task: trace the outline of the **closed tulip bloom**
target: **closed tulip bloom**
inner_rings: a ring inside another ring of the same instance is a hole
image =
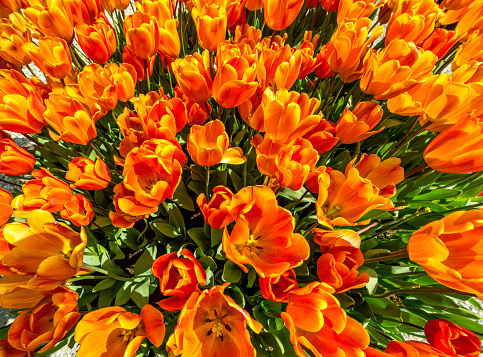
[[[8,17],[11,13],[18,12],[20,11],[22,5],[21,0],[0,0],[0,18],[4,18]]]
[[[192,101],[196,103],[200,103],[207,102],[212,95],[213,80],[210,71],[210,53],[206,50],[201,54],[195,53],[191,56],[187,56],[183,59],[176,59],[172,66],[178,84],[186,96]]]
[[[76,355],[80,357],[116,356],[134,357],[141,344],[146,337],[154,346],[158,347],[162,344],[166,330],[163,314],[151,305],[147,303],[141,310],[140,315],[131,312],[127,312],[124,308],[117,306],[112,306],[89,312],[82,319],[77,325],[75,331],[75,341],[81,345]]]
[[[91,202],[84,196],[79,193],[72,196],[69,201],[64,204],[64,209],[60,213],[63,218],[70,221],[73,224],[78,227],[81,226],[85,226],[89,225],[94,217],[94,213]]]
[[[210,118],[211,120],[211,112],[212,110],[210,105],[206,101],[204,104],[192,102],[182,91],[178,85],[174,87],[175,92],[175,96],[181,98],[185,105],[187,113],[186,124],[190,126],[197,125],[202,125]]]
[[[18,176],[30,173],[33,169],[36,162],[35,157],[31,153],[17,145],[12,139],[2,139],[0,142],[0,173],[5,174],[11,176]]]
[[[266,22],[267,26],[273,30],[279,31],[285,29],[291,25],[299,13],[303,5],[304,1],[302,0],[284,0],[280,1],[268,0],[263,0],[264,17]]]
[[[0,57],[13,64],[19,66],[25,66],[29,64],[31,60],[27,52],[23,48],[24,44],[30,41],[30,32],[26,31],[22,31],[12,24],[6,23],[0,23]],[[26,23],[23,17],[19,16],[21,22]],[[11,17],[16,15],[12,14]]]
[[[73,181],[72,187],[90,190],[101,190],[107,187],[111,180],[111,174],[106,164],[98,157],[96,157],[96,162],[84,157],[75,157],[68,165],[68,170],[66,174],[66,180]]]
[[[195,125],[191,127],[190,133],[187,140],[187,149],[190,156],[194,162],[201,166],[212,166],[220,163],[239,164],[245,163],[246,159],[243,155],[242,149],[237,147],[235,148],[230,148],[229,140],[222,122],[217,119],[202,126]]]
[[[313,148],[317,151],[319,155],[329,151],[339,142],[339,138],[335,137],[336,130],[336,126],[335,124],[324,119],[322,119],[317,126],[308,132],[303,136],[306,139],[312,144]]]
[[[269,278],[263,278],[259,277],[259,281],[260,291],[262,295],[265,299],[269,299],[275,302],[288,302],[287,296],[289,292],[293,290],[298,289],[298,284],[296,280],[296,276],[293,269],[290,269],[278,276],[279,277]]]
[[[238,265],[244,272],[248,272],[246,265],[252,266],[261,278],[274,278],[287,270],[301,265],[308,257],[310,249],[306,240],[302,235],[294,233],[294,220],[290,212],[279,206],[272,190],[266,186],[251,186],[244,188],[233,196],[231,213],[235,218],[235,225],[230,234],[226,227],[223,234],[222,246],[227,258]]]
[[[454,72],[457,68],[474,60],[481,62],[483,61],[483,38],[478,30],[471,35],[469,36],[467,41],[459,46],[454,59],[452,63],[452,69]]]
[[[3,339],[0,339],[0,355],[4,356],[13,357],[23,357],[27,356],[27,352],[22,350],[19,350],[9,344],[7,337]]]
[[[302,64],[302,52],[298,50],[294,50],[288,45],[275,49],[267,48],[262,51],[259,57],[257,67],[257,77],[263,89],[267,88],[268,86],[279,89],[290,89],[298,78],[299,76]]]
[[[385,350],[385,356],[402,357],[442,357],[447,356],[447,354],[429,345],[429,344],[417,341],[402,341],[392,340],[387,346]]]
[[[278,160],[278,156],[284,147],[284,144],[277,143],[272,140],[268,138],[263,138],[260,134],[256,134],[250,143],[255,147],[257,155],[256,160],[258,169],[261,173],[270,177],[274,177],[274,173],[277,171],[276,162]]]
[[[360,248],[361,239],[358,233],[352,230],[346,229],[340,229],[328,231],[326,230],[316,228],[311,231],[315,234],[314,241],[315,243],[328,248],[343,247],[351,247]]]
[[[160,290],[162,294],[168,298],[158,302],[161,308],[168,311],[174,311],[181,310],[193,292],[201,292],[198,285],[205,285],[206,281],[206,273],[198,261],[188,249],[183,249],[179,256],[176,252],[163,255],[157,258],[154,262],[151,270],[154,276],[160,279]]]
[[[396,96],[406,91],[416,84],[420,81],[430,76],[435,64],[438,60],[437,56],[430,51],[425,51],[421,48],[417,47],[412,43],[408,43],[404,40],[398,39],[392,42],[379,53],[371,52],[365,60],[364,69],[364,73],[361,79],[360,86],[362,91],[367,94],[374,95],[374,99],[381,100],[388,99]]]
[[[155,55],[158,50],[160,41],[160,37],[159,24],[154,16],[137,11],[135,13],[126,17],[123,26],[126,39],[126,45],[130,51],[136,53],[136,55],[144,59],[147,59]]]
[[[223,285],[204,290],[200,293],[196,292],[192,294],[180,314],[174,332],[168,340],[166,347],[171,356],[194,356],[207,357],[229,352],[232,357],[256,357],[256,351],[250,340],[250,334],[247,328],[247,324],[256,333],[260,333],[262,326],[259,322],[251,318],[248,312],[235,303],[232,298],[224,294],[224,290],[231,283],[227,283]]]
[[[134,53],[129,50],[126,45],[123,49],[123,62],[132,65],[135,69],[137,76],[137,80],[141,82],[146,79],[146,60],[147,62],[147,76],[151,77],[153,73],[154,67],[154,63],[156,59],[156,56],[153,56],[149,59],[145,60],[138,56]]]
[[[317,45],[319,38],[318,34],[312,37],[312,31],[306,31],[304,35],[304,40],[297,50],[301,53],[301,59],[302,57],[301,65],[301,69],[299,74],[297,78],[302,79],[308,76],[314,69],[316,65],[316,58],[314,58],[314,51]]]
[[[58,37],[64,40],[69,44],[72,42],[74,35],[74,23],[71,9],[65,0],[47,0],[47,6],[40,6],[42,2],[40,2],[33,6],[27,7],[24,11],[25,16],[32,22],[39,31],[41,33],[46,36]]]
[[[319,52],[316,57],[316,62],[314,68],[314,72],[315,74],[319,79],[330,78],[334,73],[330,68],[327,62],[327,45],[323,45],[325,46],[322,46]]]
[[[44,73],[56,79],[63,79],[72,71],[72,61],[70,52],[66,41],[60,38],[56,38],[45,36],[39,40],[39,47],[32,43],[25,44],[23,48],[29,55],[36,66]]]
[[[11,205],[11,202],[13,198],[12,194],[8,191],[2,188],[0,188],[0,227],[7,223],[13,213],[13,209]]]
[[[106,15],[101,15],[90,25],[83,23],[79,24],[75,27],[80,47],[86,56],[94,62],[100,64],[105,64],[115,52],[117,47],[116,37],[114,29],[105,16]]]
[[[213,5],[194,6],[191,12],[192,17],[196,25],[197,34],[198,40],[202,48],[211,52],[215,52],[219,43],[220,43],[225,39],[227,26],[227,15],[225,7],[212,4]]]
[[[173,98],[168,100],[160,99],[150,108],[146,115],[140,114],[138,109],[138,114],[141,118],[141,123],[143,127],[143,133],[148,139],[152,139],[156,138],[161,139],[171,139],[176,142],[175,138],[176,134],[182,130],[186,124],[187,116],[186,106],[182,100],[178,98]]]
[[[108,12],[112,14],[116,9],[121,11],[126,10],[129,5],[130,1],[131,0],[100,0],[101,7]]]
[[[452,356],[478,356],[481,352],[481,341],[474,332],[449,321],[444,319],[439,319],[437,320],[430,320],[425,324],[424,329],[425,337],[430,345]]]
[[[203,215],[205,222],[215,229],[219,229],[224,227],[231,223],[234,219],[230,212],[231,203],[233,195],[232,191],[228,188],[223,186],[218,186],[213,189],[213,195],[208,203],[205,194],[201,193],[197,198],[196,202]]]
[[[412,234],[407,247],[410,260],[422,266],[431,277],[438,282],[453,289],[483,296],[483,271],[481,267],[483,260],[483,243],[479,236],[483,228],[483,210],[471,210],[451,213],[440,220],[429,223]]]
[[[340,24],[347,19],[357,19],[365,17],[370,17],[376,8],[380,7],[382,1],[377,5],[375,5],[376,0],[340,0],[338,7],[337,19],[337,23]]]
[[[101,14],[101,6],[99,0],[64,0],[66,4],[70,7],[73,19],[74,26],[75,25],[83,23],[90,25]]]
[[[482,171],[483,169],[482,145],[483,141],[483,118],[465,116],[456,123],[443,131],[431,141],[424,151],[424,158],[427,164],[436,171],[448,173],[468,173]]]
[[[77,305],[78,293],[69,290],[68,291],[55,293],[50,301],[41,305],[32,311],[22,311],[16,318],[12,324],[8,332],[8,340],[11,345],[19,350],[28,351],[35,351],[41,353],[47,351],[59,342],[75,325],[81,316]],[[41,349],[36,349],[44,344]]]
[[[455,31],[458,33],[460,41],[464,41],[473,33],[477,31],[482,32],[483,30],[483,0],[478,0],[471,2],[468,7],[464,10],[463,15],[456,26]]]
[[[247,56],[237,57],[232,58],[223,64],[218,70],[214,79],[213,86],[213,97],[223,108],[233,108],[238,106],[252,96],[258,88],[258,83],[256,80],[256,63],[254,59]]]
[[[351,144],[359,142],[383,130],[384,127],[376,131],[371,131],[379,122],[382,118],[383,112],[382,108],[375,102],[369,101],[360,103],[351,111],[348,109],[345,110],[337,122],[336,134],[340,139],[341,142],[345,144]]]
[[[439,59],[443,58],[456,42],[457,38],[457,33],[454,31],[449,31],[445,29],[441,28],[437,28],[419,45],[426,51],[430,51],[436,55]],[[452,66],[455,62],[456,56],[454,61],[453,59]]]
[[[364,17],[356,20],[348,20],[340,24],[337,30],[332,37],[331,41],[327,45],[327,62],[331,70],[338,73],[340,77],[345,83],[349,83],[359,79],[362,75],[362,61],[369,49],[369,45],[373,43],[384,31],[382,26],[375,27],[368,39],[369,29],[372,23],[369,18]]]

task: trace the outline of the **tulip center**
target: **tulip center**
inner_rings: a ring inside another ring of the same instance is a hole
[[[255,238],[253,234],[250,234],[249,239],[247,241],[245,246],[247,247],[251,247],[258,243],[258,241],[261,237],[260,236],[256,237]]]
[[[214,324],[212,328],[208,330],[207,335],[208,336],[215,334],[215,337],[218,337],[223,343],[224,335],[224,329],[229,332],[231,331],[231,326],[226,323],[223,322],[223,319],[229,315],[227,314],[222,315],[224,316],[218,316],[218,314],[217,310],[212,311],[214,312],[215,318],[213,319],[209,319],[209,318],[204,321],[209,322],[214,322]]]
[[[339,206],[336,206],[332,207],[326,211],[326,216],[329,217],[333,216],[339,213],[341,209],[341,207]],[[325,211],[328,207],[326,207]]]
[[[121,335],[120,337],[123,337],[124,343],[125,341],[128,345],[134,337],[137,329],[132,329],[134,330],[124,330]]]

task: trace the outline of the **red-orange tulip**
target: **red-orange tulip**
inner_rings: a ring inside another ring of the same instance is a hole
[[[101,190],[107,187],[111,179],[111,174],[106,164],[98,157],[96,157],[96,162],[84,157],[75,157],[68,165],[69,168],[66,174],[66,180],[74,181],[71,187],[89,190]]]
[[[148,59],[155,55],[158,50],[160,41],[160,36],[159,25],[157,19],[151,15],[136,11],[135,13],[126,17],[123,26],[126,39],[126,45],[131,52],[136,53],[136,55],[144,59]]]
[[[23,17],[18,13],[10,14],[10,19],[11,23],[0,23],[0,56],[8,62],[14,65],[21,66],[28,65],[31,61],[31,59],[23,48],[23,45],[31,40],[30,30],[23,31],[27,27],[27,23]],[[19,27],[14,23],[19,22]]]
[[[0,18],[8,17],[11,13],[15,12],[19,12],[21,9],[22,4],[20,0],[0,0]]]
[[[439,319],[437,320],[430,320],[425,324],[424,329],[425,337],[430,345],[451,356],[478,356],[481,352],[481,341],[474,332],[449,321],[444,319]]]
[[[288,302],[287,296],[289,292],[293,290],[298,289],[298,284],[296,280],[296,276],[294,270],[290,269],[278,276],[273,278],[265,278],[259,277],[259,284],[261,293],[264,298],[269,299],[276,302]]]
[[[8,191],[2,188],[0,188],[0,227],[7,223],[13,213],[13,209],[11,205],[11,202],[13,198],[12,194]]]
[[[76,226],[88,226],[94,217],[94,213],[91,202],[79,193],[72,196],[69,201],[64,204],[64,209],[60,213],[63,219],[68,220]]]
[[[198,285],[206,285],[206,273],[198,261],[188,249],[183,249],[180,253],[180,257],[176,252],[163,255],[157,258],[154,262],[151,270],[154,276],[160,279],[160,290],[162,294],[168,298],[157,302],[161,308],[168,311],[174,311],[181,310],[193,292],[201,293]]]
[[[79,44],[85,55],[94,62],[100,64],[105,64],[115,52],[117,47],[116,35],[114,29],[107,19],[103,14],[94,20],[92,25],[81,23],[75,27]]]
[[[319,79],[330,78],[334,73],[329,66],[327,60],[327,45],[323,45],[325,46],[322,46],[319,52],[316,57],[316,60],[314,68],[314,72],[315,74]]]
[[[270,86],[274,89],[290,89],[298,78],[299,76],[302,64],[302,52],[299,50],[293,50],[289,45],[283,46],[274,45],[274,49],[270,48],[264,48],[259,56],[257,67],[257,77],[263,89],[264,89]]]
[[[351,144],[359,142],[373,135],[378,133],[384,129],[384,127],[376,131],[371,131],[379,122],[382,118],[383,110],[376,102],[370,101],[360,103],[351,111],[348,109],[345,110],[337,122],[336,134],[340,139],[341,142],[345,144]]]
[[[126,45],[123,50],[123,63],[128,63],[134,67],[137,74],[137,80],[142,81],[146,79],[146,61],[148,65],[147,71],[148,69],[147,74],[149,77],[152,76],[154,68],[154,63],[157,56],[153,56],[146,60],[145,60],[135,54],[135,53],[131,52]]]
[[[0,339],[0,357],[26,357],[28,353],[27,351],[18,350],[9,343],[7,338],[3,338],[5,339]]]
[[[112,14],[116,9],[121,11],[126,10],[129,5],[130,1],[128,0],[100,0],[100,3],[103,9]]]
[[[375,5],[376,0],[340,0],[338,7],[337,19],[337,23],[340,24],[347,19],[357,19],[365,17],[370,17],[375,10],[377,8],[381,6],[383,2],[379,2],[378,5]]]
[[[99,0],[64,0],[71,10],[74,26],[82,23],[89,24],[96,20],[101,13],[102,9]]]
[[[197,125],[203,125],[211,116],[211,107],[209,103],[205,102],[204,104],[192,102],[182,91],[178,84],[175,88],[175,96],[181,98],[185,104],[187,113],[186,124],[190,126]]]
[[[421,342],[417,341],[402,341],[392,340],[387,346],[385,350],[386,356],[399,357],[440,357],[447,356],[447,354],[442,352],[426,343]]]
[[[445,56],[445,55],[449,50],[456,42],[457,38],[457,33],[454,31],[449,31],[445,29],[441,28],[437,28],[433,30],[430,36],[425,39],[420,45],[425,51],[430,51],[436,55],[440,59]],[[456,60],[456,56],[455,58],[452,64],[454,64]]]
[[[220,43],[225,39],[227,26],[227,12],[225,6],[220,6],[215,2],[205,4],[204,1],[194,0],[193,2],[194,6],[191,12],[192,17],[196,25],[197,35],[198,40],[202,48],[212,52],[216,51],[219,43]]]
[[[262,0],[263,2],[264,16],[267,26],[273,30],[279,31],[285,29],[292,24],[295,19],[299,13],[303,5],[304,1],[302,0],[283,0],[279,1],[271,0]]]
[[[0,142],[0,173],[12,176],[18,176],[30,173],[33,169],[36,162],[35,157],[31,153],[17,145],[12,139],[2,139]]]
[[[340,229],[329,231],[316,228],[311,231],[315,234],[314,242],[320,245],[328,248],[343,247],[351,247],[360,248],[361,240],[359,234],[354,231],[347,229]]]
[[[234,219],[230,212],[230,207],[233,194],[229,188],[222,186],[218,186],[213,189],[213,194],[208,204],[206,198],[207,197],[203,193],[198,196],[196,202],[200,209],[207,224],[216,229],[219,229],[226,226],[234,220]]]

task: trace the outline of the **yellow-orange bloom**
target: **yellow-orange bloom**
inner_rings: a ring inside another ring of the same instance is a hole
[[[23,11],[25,15],[43,35],[61,38],[70,44],[72,42],[74,35],[74,22],[70,6],[63,0],[49,0],[45,7],[42,2],[36,2],[34,6],[28,7]]]
[[[362,76],[363,59],[369,49],[369,45],[375,41],[384,31],[382,26],[375,27],[368,39],[369,29],[372,23],[369,18],[364,17],[356,20],[348,20],[339,25],[337,30],[332,37],[331,41],[327,45],[327,62],[331,70],[338,73],[341,79],[346,83],[352,82],[358,79]]]
[[[30,32],[23,30],[27,24],[24,18],[20,14],[17,13],[10,15],[11,22],[20,22],[21,26],[17,26],[13,23],[0,23],[0,57],[13,64],[14,65],[23,66],[28,65],[31,61],[31,59],[22,47],[26,43],[30,41]]]
[[[483,36],[481,36],[479,31],[477,31],[468,37],[468,39],[466,42],[459,46],[454,59],[452,63],[452,69],[454,72],[457,68],[474,60],[481,62],[483,61]]]
[[[7,337],[3,339],[0,339],[0,356],[5,357],[3,356],[14,357],[26,357],[28,352],[26,351],[19,350],[9,344]]]
[[[437,28],[419,45],[426,51],[430,51],[436,55],[440,59],[449,51],[456,42],[457,38],[457,33],[454,31],[449,31],[445,29],[441,28]],[[455,60],[451,63],[454,64]]]
[[[388,344],[382,357],[388,357],[392,356],[397,357],[442,357],[449,355],[433,347],[426,343],[417,341],[401,341],[393,340]],[[378,351],[378,355],[373,357],[378,357],[381,352]]]
[[[155,55],[158,50],[160,41],[160,36],[159,25],[157,19],[151,15],[136,11],[135,13],[126,17],[123,26],[126,39],[126,45],[132,53],[136,53],[136,55],[144,59],[147,59]]]
[[[8,191],[2,188],[0,188],[0,226],[2,226],[6,223],[7,223],[13,213],[13,209],[11,205],[11,202],[13,198],[12,194]]]
[[[466,116],[442,132],[431,141],[424,151],[424,158],[430,167],[438,171],[448,173],[467,173],[481,171],[483,170],[483,118]]]
[[[279,89],[290,89],[298,78],[299,76],[302,64],[302,51],[298,50],[293,50],[288,44],[286,46],[274,49],[265,47],[259,56],[257,67],[257,77],[263,89],[267,88],[268,86]]]
[[[466,9],[463,9],[463,15],[456,25],[455,31],[458,33],[460,41],[465,41],[468,37],[468,36],[477,31],[482,32],[483,28],[483,0],[477,0],[472,2],[468,5]]]
[[[77,325],[75,331],[75,341],[81,345],[76,355],[82,357],[117,356],[134,357],[142,342],[147,337],[150,342],[158,348],[162,343],[165,335],[166,329],[163,314],[151,305],[147,304],[141,310],[140,316],[131,312],[127,312],[124,308],[116,306],[108,307],[87,313]]]
[[[23,49],[27,52],[34,63],[42,72],[56,79],[63,79],[72,71],[72,61],[70,52],[66,41],[60,38],[55,38],[48,36],[40,38],[38,47],[32,43],[28,43],[23,46]]]
[[[255,11],[260,9],[263,8],[263,0],[247,0],[245,7],[250,11]]]
[[[54,293],[50,301],[39,306],[30,312],[26,310],[20,313],[13,322],[8,332],[8,340],[11,345],[19,350],[28,351],[44,352],[51,348],[61,340],[75,325],[82,315],[79,312],[77,303],[78,295],[75,291],[65,290],[67,291]],[[37,351],[37,348],[44,344],[45,345]]]
[[[383,50],[377,53],[372,50],[365,59],[364,72],[360,84],[361,90],[367,94],[374,95],[374,99],[381,100],[388,99],[396,96],[406,91],[416,84],[420,81],[430,76],[438,58],[434,53],[415,46],[414,43],[409,43],[401,39],[396,39],[387,45]]]
[[[290,212],[279,206],[272,190],[266,186],[252,186],[244,188],[233,196],[230,213],[235,217],[235,224],[230,234],[226,227],[223,234],[222,246],[227,258],[237,264],[243,271],[248,272],[246,265],[251,265],[262,279],[267,277],[272,278],[278,276],[287,270],[301,265],[308,257],[310,249],[308,243],[302,235],[293,232],[295,227],[295,222]]]
[[[314,238],[314,242],[322,246],[330,248],[341,247],[341,246],[350,247],[360,248],[361,243],[361,239],[358,233],[352,230],[346,229],[340,229],[328,231],[326,230],[316,228],[311,231],[315,234]]]
[[[198,103],[207,102],[212,95],[213,80],[210,71],[210,53],[206,50],[201,54],[195,53],[191,56],[187,56],[183,59],[177,59],[173,62],[172,67],[177,81],[184,94],[193,102]]]
[[[199,103],[192,102],[182,91],[178,85],[174,87],[175,93],[174,92],[175,97],[181,98],[185,105],[187,113],[186,124],[190,126],[195,125],[203,125],[211,116],[211,106],[206,102],[202,105]]]
[[[21,0],[0,0],[0,18],[4,18],[9,16],[11,13],[20,11],[22,5]]]
[[[475,294],[483,298],[483,271],[481,267],[483,255],[483,242],[480,238],[483,227],[483,210],[471,210],[451,213],[442,219],[429,223],[412,234],[407,247],[410,260],[422,266],[431,277],[440,283],[454,289]]]
[[[60,213],[63,219],[68,220],[76,226],[88,226],[94,217],[94,213],[91,202],[84,196],[79,193],[72,196],[68,202],[64,203],[64,208]]]
[[[75,27],[79,44],[85,55],[94,62],[100,64],[105,64],[115,52],[117,47],[116,35],[114,29],[105,16],[102,14],[97,18],[96,18],[91,26],[85,23],[80,23]]]
[[[111,179],[111,174],[106,164],[98,157],[96,157],[96,162],[84,157],[75,157],[68,165],[69,168],[66,174],[66,180],[73,181],[75,182],[71,186],[75,188],[80,188],[90,190],[101,190],[107,187]]]
[[[0,173],[12,176],[18,176],[30,173],[33,169],[36,162],[35,157],[31,153],[17,145],[12,139],[2,139],[0,142]]]
[[[256,333],[260,333],[262,326],[258,321],[252,319],[248,312],[235,303],[232,298],[224,294],[225,289],[230,283],[226,283],[222,286],[214,286],[213,288],[204,290],[200,293],[193,293],[179,315],[178,322],[174,332],[170,337],[167,343],[167,351],[173,355],[209,357],[215,355],[227,354],[234,357],[255,357],[256,351],[250,340],[250,334],[247,328],[247,324]]]
[[[200,166],[212,166],[220,163],[239,164],[245,163],[246,159],[243,155],[242,149],[237,147],[233,148],[230,147],[228,136],[225,131],[225,126],[220,120],[215,120],[205,124],[204,126],[194,125],[192,126],[187,139],[187,150],[192,160]]]
[[[340,0],[338,7],[337,19],[337,23],[340,24],[347,19],[357,19],[365,17],[369,17],[384,1],[380,1],[378,5],[375,5],[376,0]]]
[[[103,9],[110,13],[113,13],[116,9],[121,11],[126,10],[129,5],[130,1],[131,0],[100,0],[100,3]]]
[[[219,43],[220,43],[225,39],[227,26],[227,12],[225,6],[219,6],[215,3],[209,4],[204,4],[204,1],[194,1],[194,6],[191,12],[192,17],[196,25],[197,35],[198,40],[202,48],[212,52],[216,51]]]
[[[359,103],[351,112],[348,108],[342,114],[337,123],[336,134],[340,139],[341,142],[345,144],[351,144],[359,142],[383,130],[384,127],[376,131],[371,131],[379,122],[382,118],[383,110],[376,102],[369,101]]]
[[[93,20],[94,22],[102,12],[101,6],[99,0],[64,0],[70,8],[71,10],[74,26],[83,23],[88,24],[92,24]]]
[[[272,278],[265,278],[259,277],[259,281],[260,291],[263,297],[271,300],[275,302],[288,302],[287,297],[288,293],[294,289],[298,289],[298,285],[294,269],[290,269],[280,275],[280,276]]]
[[[279,1],[271,0],[263,0],[264,18],[268,27],[274,30],[278,31],[286,29],[287,27],[291,25],[299,13],[303,5],[304,1],[302,0],[283,0]]]
[[[51,290],[65,283],[66,280],[78,274],[87,273],[82,267],[83,252],[87,241],[87,237],[82,227],[80,235],[63,223],[55,221],[51,213],[40,210],[35,210],[28,215],[27,222],[13,222],[4,226],[3,233],[5,240],[15,247],[3,257],[2,264],[16,274],[6,275],[0,279],[0,291],[7,291],[14,288],[25,288],[39,290]]]

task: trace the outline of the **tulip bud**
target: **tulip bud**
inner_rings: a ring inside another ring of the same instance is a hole
[[[352,113],[349,109],[345,110],[337,122],[336,134],[340,139],[343,144],[351,144],[359,142],[383,130],[384,127],[376,131],[371,131],[379,122],[382,118],[383,110],[376,102],[369,101],[360,103],[353,109]]]
[[[12,176],[18,176],[30,173],[33,169],[36,162],[35,157],[31,153],[17,145],[13,140],[9,139],[2,139],[0,142],[0,173]]]
[[[213,189],[213,194],[208,204],[204,194],[202,192],[198,197],[196,202],[202,212],[205,222],[215,229],[219,229],[224,227],[231,223],[234,219],[230,212],[230,207],[233,195],[232,191],[230,189],[223,186],[218,186]]]
[[[124,31],[126,38],[126,45],[130,51],[143,59],[147,59],[155,55],[158,50],[160,41],[160,34],[158,22],[155,17],[143,13],[137,10],[135,13],[126,17],[124,23]]]
[[[436,28],[420,45],[425,51],[430,51],[436,55],[439,59],[443,58],[452,46],[456,43],[457,37],[457,33],[454,31],[449,31],[445,29],[440,28]],[[457,58],[451,63],[454,64]]]
[[[255,11],[259,10],[264,7],[263,0],[247,0],[245,7],[250,11]]]
[[[279,89],[290,89],[298,78],[299,76],[302,64],[302,52],[298,50],[293,51],[289,44],[276,50],[268,49],[263,50],[259,58],[257,66],[257,77],[263,89],[267,88],[268,86]]]
[[[182,91],[178,84],[175,88],[175,96],[181,98],[185,104],[187,113],[186,124],[190,126],[195,125],[203,125],[211,116],[211,107],[208,102],[202,103],[204,104],[199,103],[195,103],[188,98]]]
[[[70,52],[67,43],[63,39],[46,36],[39,40],[39,47],[32,43],[25,44],[23,48],[29,55],[36,66],[44,73],[56,79],[62,79],[69,75],[72,69],[72,61]]]
[[[66,174],[66,180],[75,182],[70,187],[91,190],[101,190],[107,187],[111,179],[111,174],[106,164],[98,157],[96,157],[96,162],[84,157],[75,157],[68,165],[69,168]]]
[[[88,226],[94,217],[94,213],[91,202],[79,193],[72,196],[70,200],[64,203],[64,209],[59,213],[64,219],[68,220],[76,226]]]
[[[375,0],[340,0],[338,7],[337,22],[340,26],[346,19],[359,19],[365,17],[370,17],[375,10],[375,9],[380,6],[379,4],[384,2],[382,0],[376,7]]]
[[[358,233],[352,230],[346,229],[340,229],[329,231],[321,229],[316,228],[311,231],[315,234],[314,241],[315,243],[330,249],[337,247],[351,247],[360,248],[361,243],[361,239]]]
[[[262,295],[265,299],[270,299],[275,302],[288,302],[287,296],[290,291],[298,289],[298,284],[296,278],[295,272],[292,268],[277,277],[271,278],[265,278],[259,277],[259,281],[260,291]]]
[[[100,15],[91,26],[85,23],[78,24],[75,28],[80,47],[86,56],[94,62],[100,64],[105,64],[115,52],[117,47],[116,38],[114,29],[105,16],[106,15]]]
[[[267,26],[273,30],[280,31],[285,29],[291,25],[299,13],[303,5],[304,1],[302,0],[263,0],[264,18]]]
[[[327,62],[327,45],[323,45],[325,46],[322,46],[318,54],[317,53],[314,71],[315,74],[319,79],[330,78],[334,73],[330,68]]]
[[[335,124],[324,119],[322,119],[317,126],[308,132],[303,136],[306,139],[311,143],[313,147],[318,153],[318,154],[322,154],[330,150],[339,142],[339,138],[335,137],[336,130],[336,126]]]
[[[227,26],[227,16],[225,7],[213,4],[211,5],[197,6],[193,7],[191,14],[196,26],[198,40],[202,48],[211,52],[215,52],[219,43],[220,43],[225,39]]]
[[[41,2],[33,6],[24,9],[24,14],[36,27],[43,35],[61,38],[69,44],[72,42],[74,35],[74,22],[70,6],[66,5],[66,0],[51,0],[46,7],[40,6]]]

